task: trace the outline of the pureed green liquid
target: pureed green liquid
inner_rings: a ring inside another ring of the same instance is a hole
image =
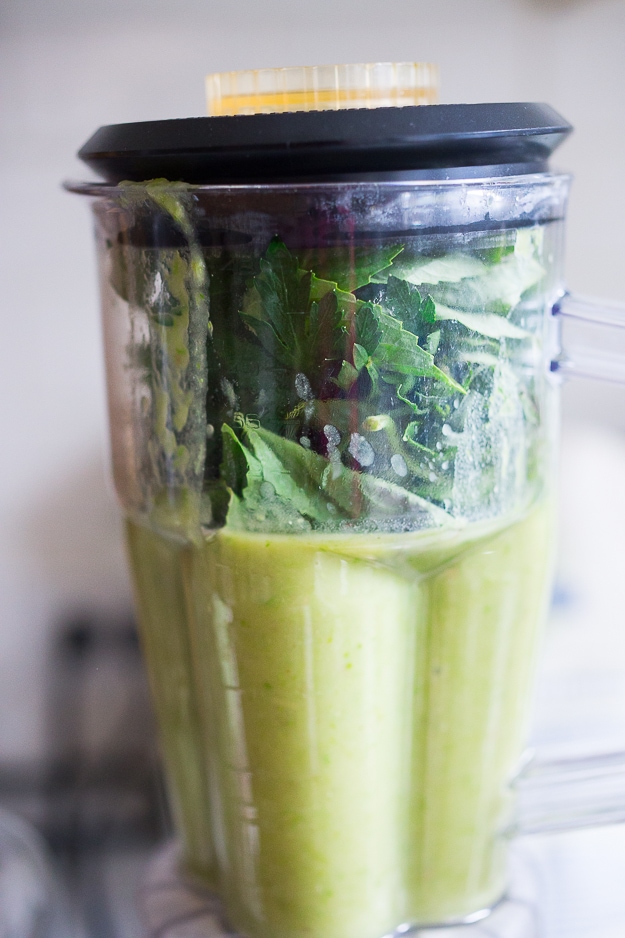
[[[542,617],[550,575],[550,511],[544,503],[513,524],[469,524],[462,531],[355,535],[270,535],[221,530],[199,547],[180,547],[147,528],[128,521],[128,537],[144,643],[188,864],[208,877],[214,842],[222,894],[230,923],[244,933],[262,938],[378,938],[405,922],[438,923],[462,919],[496,902],[504,887],[505,865],[501,834],[509,818],[508,785],[516,770],[524,736],[537,630]]]

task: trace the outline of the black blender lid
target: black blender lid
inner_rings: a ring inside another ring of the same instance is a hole
[[[310,178],[320,180],[354,175],[435,171],[435,175],[459,175],[458,168],[490,168],[488,175],[506,174],[508,166],[520,173],[544,170],[549,156],[573,128],[549,105],[537,103],[431,105],[276,113],[239,116],[202,117],[101,126],[80,150],[78,156],[107,182],[116,183],[124,179],[138,181],[162,177],[197,184],[242,183],[266,183]]]

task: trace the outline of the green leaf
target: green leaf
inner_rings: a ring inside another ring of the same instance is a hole
[[[328,280],[321,279],[312,272],[311,276],[310,297],[312,301],[320,301],[327,293],[332,292],[336,295],[338,306],[345,318],[349,318],[355,311],[358,302],[353,294],[340,289],[336,283]]]
[[[435,258],[410,258],[403,254],[399,261],[394,262],[390,270],[385,270],[380,278],[375,277],[377,282],[386,282],[390,275],[418,286],[425,283],[430,284],[436,284],[442,282],[459,282],[467,278],[473,278],[483,276],[487,271],[486,265],[478,259],[468,254],[453,253]]]
[[[362,304],[357,308],[355,316],[355,342],[367,352],[367,357],[373,354],[378,346],[382,336],[382,330],[379,324],[379,320],[373,308],[370,304]],[[355,361],[356,367],[363,367],[357,365]]]
[[[229,425],[224,423],[222,427],[223,454],[221,468],[221,476],[228,487],[240,497],[244,490],[250,482],[262,480],[262,471],[259,462],[240,441]]]
[[[379,372],[372,360],[369,360],[366,365],[366,370],[370,378],[372,385],[372,394],[377,392],[378,386]]]
[[[401,516],[410,516],[415,528],[425,526],[438,526],[451,523],[451,518],[447,513],[400,486],[368,474],[354,472],[341,464],[331,461],[267,430],[249,431],[249,442],[262,465],[264,477],[273,484],[279,496],[297,500],[303,514],[321,520],[333,517],[379,520]],[[328,502],[335,506],[335,512],[329,511]]]
[[[335,246],[307,251],[299,256],[300,267],[309,270],[314,270],[317,276],[337,285],[340,290],[351,292],[371,282],[373,277],[390,266],[393,261],[403,250],[402,245],[376,246],[350,246]]]
[[[348,392],[358,378],[358,370],[350,363],[344,360],[341,367],[339,374],[336,379],[336,382],[341,389]]]
[[[260,264],[261,270],[246,293],[240,316],[270,356],[295,371],[311,375],[326,361],[341,360],[344,354],[345,339],[344,320],[356,310],[356,298],[337,289],[335,284],[321,280],[308,271],[299,268],[297,260],[281,241],[274,238]]]
[[[258,339],[265,351],[272,357],[280,359],[288,357],[290,351],[288,345],[283,342],[274,328],[270,324],[247,313],[241,312],[240,315],[242,320],[250,330]]]
[[[389,280],[391,275],[402,279],[431,294],[434,300],[445,305],[462,310],[483,313],[505,314],[518,305],[524,293],[537,284],[544,276],[544,269],[539,261],[542,251],[543,228],[539,226],[517,230],[514,250],[506,248],[489,256],[491,263],[487,264],[478,258],[468,254],[455,253],[436,258],[424,258],[410,259],[403,256],[387,271],[382,279]]]
[[[397,334],[394,340],[381,342],[376,351],[373,360],[377,367],[386,374],[435,377],[437,373],[433,361],[433,356],[418,345],[413,334],[403,331]]]
[[[414,383],[412,380],[407,382],[403,382],[396,387],[396,394],[398,399],[412,410],[416,414],[426,414],[427,410],[419,408],[416,403],[406,396],[413,388]]]
[[[435,356],[439,346],[441,335],[440,329],[436,331],[429,334],[426,342],[428,351],[434,356]]]
[[[318,485],[317,478],[327,462],[324,458],[267,430],[248,430],[247,438],[256,458],[260,464],[264,481],[270,483],[278,496],[288,501],[302,516],[319,521],[326,521],[332,517]]]
[[[462,350],[458,353],[458,360],[469,363],[484,366],[488,368],[495,368],[499,360],[498,356],[490,352],[479,349],[470,349]]]
[[[413,319],[414,314],[418,312],[422,302],[422,298],[418,288],[404,279],[399,279],[396,275],[388,276],[385,305],[393,315],[404,323]]]
[[[345,342],[345,333],[342,327],[343,313],[339,305],[338,297],[335,291],[329,291],[323,295],[318,302],[313,302],[310,307],[307,346],[310,358],[322,359],[326,361],[336,360],[341,358]]]
[[[422,425],[415,421],[411,421],[406,427],[402,439],[421,452],[431,457],[436,458],[438,454],[437,452],[425,446],[417,441],[416,437],[420,429],[422,429]]]
[[[505,317],[490,313],[477,313],[465,312],[449,308],[439,303],[435,303],[437,321],[457,321],[467,328],[484,336],[496,339],[506,338],[517,339],[525,339],[529,338],[529,333],[512,323]]]
[[[396,384],[402,384],[403,376],[430,377],[443,382],[451,389],[464,394],[464,388],[435,365],[433,355],[420,347],[414,334],[405,330],[400,322],[380,308],[379,317],[383,332],[383,338],[372,359],[384,379]]]
[[[414,527],[438,527],[450,525],[454,522],[447,512],[417,495],[394,483],[379,479],[371,475],[362,475],[359,478],[361,489],[366,501],[368,517],[381,518],[388,517],[394,519],[407,516],[413,519]]]
[[[436,320],[436,312],[434,303],[429,295],[423,296],[416,286],[392,275],[388,280],[385,301],[385,305],[395,317],[401,320],[405,328],[420,337],[428,334],[432,325]]]
[[[544,274],[544,269],[538,259],[539,245],[534,241],[532,228],[517,232],[517,240],[514,252],[503,257],[499,263],[485,268],[485,272],[478,277],[464,279],[459,282],[440,282],[436,285],[428,284],[427,288],[436,302],[460,310],[481,313],[491,313],[505,315],[519,304],[524,294],[540,282]]]
[[[493,379],[493,371],[513,355],[513,372],[517,375],[518,346],[505,340],[528,340],[528,334],[505,315],[522,279],[526,283],[542,274],[539,232],[506,234],[507,239],[516,238],[514,249],[481,239],[482,255],[456,253],[437,258],[395,259],[380,278],[371,273],[381,259],[374,253],[333,247],[294,257],[281,242],[273,240],[254,277],[253,269],[237,281],[241,285],[236,303],[248,331],[235,324],[232,340],[223,333],[225,371],[236,393],[236,411],[262,413],[263,428],[240,431],[240,440],[223,442],[223,473],[233,493],[227,522],[252,530],[349,530],[355,522],[382,526],[406,515],[408,529],[447,523],[430,502],[456,505],[455,472],[456,451],[443,431],[448,421],[460,440],[470,412],[461,405],[469,391],[484,399],[484,405],[505,418],[509,402]],[[365,437],[372,457],[362,471],[354,471],[349,456],[372,413],[390,422],[384,433]],[[361,292],[363,297],[379,296],[378,302],[365,301],[344,289],[369,280],[386,280],[386,286]],[[237,342],[249,350],[249,356],[232,354]],[[332,428],[332,445],[327,447],[325,429]],[[165,311],[176,320],[176,307]],[[447,294],[459,303],[445,303]],[[263,403],[258,396],[258,386],[263,388]]]
[[[355,342],[353,352],[353,357],[355,369],[359,371],[366,366],[369,361],[370,356],[366,348]]]
[[[427,324],[433,324],[436,320],[436,309],[435,304],[431,296],[427,295],[421,306],[420,313],[422,321]]]
[[[256,334],[266,350],[279,359],[294,361],[298,360],[303,339],[303,321],[309,307],[310,299],[311,274],[298,268],[297,261],[279,239],[273,239],[260,263],[260,272],[255,278],[245,297],[241,317]]]
[[[488,265],[492,265],[498,263],[506,256],[514,252],[514,244],[500,244],[500,245],[490,248],[481,249],[476,252],[479,257]]]

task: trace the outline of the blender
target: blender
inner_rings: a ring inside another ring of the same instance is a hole
[[[507,856],[511,832],[596,820],[590,803],[541,813],[543,774],[525,774],[525,815],[514,796],[521,773],[535,660],[551,587],[559,371],[605,374],[611,363],[595,354],[578,365],[560,349],[559,324],[568,314],[602,319],[596,307],[568,297],[562,284],[564,222],[570,178],[549,169],[549,158],[572,127],[546,104],[427,105],[432,70],[409,65],[344,67],[224,76],[209,83],[218,116],[111,126],[99,129],[78,154],[105,181],[67,186],[92,199],[100,270],[114,482],[123,511],[140,628],[159,726],[184,871],[205,890],[205,935],[228,929],[251,938],[373,938],[415,930],[471,928],[506,916]],[[600,817],[620,817],[622,799],[617,791]]]

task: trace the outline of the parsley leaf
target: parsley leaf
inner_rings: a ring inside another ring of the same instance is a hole
[[[321,281],[310,272],[301,270],[296,259],[281,241],[273,239],[260,265],[261,269],[247,292],[240,316],[271,357],[295,372],[322,380],[327,361],[341,360],[344,341],[343,321],[345,300],[331,284]]]
[[[405,376],[426,377],[433,378],[447,385],[448,389],[464,394],[464,388],[449,375],[444,372],[435,365],[433,355],[418,344],[417,336],[413,332],[406,330],[401,322],[380,308],[379,317],[383,330],[383,337],[373,357],[373,361],[384,380],[401,384]]]
[[[352,292],[370,283],[381,272],[389,268],[393,262],[403,250],[403,245],[382,246],[378,245],[360,245],[352,246],[334,245],[330,247],[313,249],[304,252],[299,255],[299,261],[302,268],[315,271],[318,276],[337,285],[340,290]]]
[[[358,307],[355,316],[355,344],[365,350],[368,356],[372,355],[377,348],[382,338],[383,333],[380,326],[379,317],[374,310],[371,304],[363,304]]]

